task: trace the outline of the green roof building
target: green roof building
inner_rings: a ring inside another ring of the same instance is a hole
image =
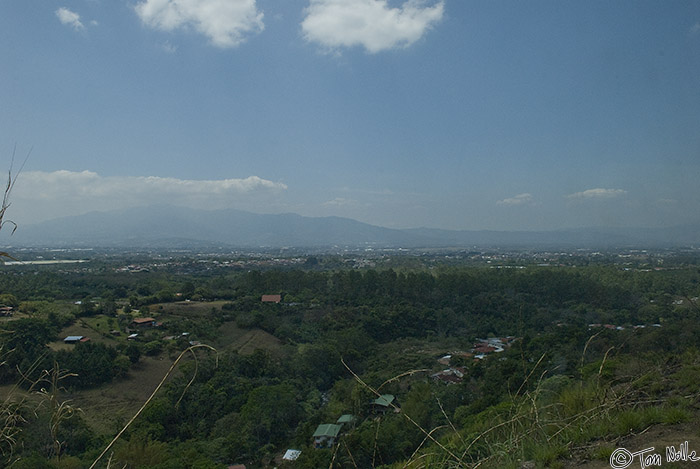
[[[394,400],[395,400],[395,396],[390,394],[384,394],[379,397],[372,402],[375,405],[383,407],[390,407]]]
[[[313,435],[314,441],[314,447],[317,448],[331,447],[334,443],[341,429],[341,425],[333,424],[320,424],[317,428]]]
[[[347,414],[345,414],[338,418],[338,419],[336,423],[340,425],[347,424],[354,422],[355,418],[353,415]]]
[[[371,406],[373,411],[377,413],[385,413],[391,410],[394,412],[400,412],[398,403],[396,400],[394,395],[388,394],[384,394],[371,401]]]

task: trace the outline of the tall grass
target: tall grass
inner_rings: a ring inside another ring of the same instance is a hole
[[[456,427],[451,418],[443,411],[444,422],[431,429],[419,427],[426,437],[407,461],[391,466],[398,468],[438,468],[521,467],[526,463],[539,467],[560,467],[566,457],[584,452],[586,458],[609,458],[617,438],[646,431],[651,425],[680,423],[692,419],[693,408],[700,400],[700,393],[696,386],[691,386],[690,375],[697,376],[695,372],[700,358],[700,353],[675,368],[668,368],[663,364],[646,368],[644,372],[633,375],[620,371],[619,363],[611,359],[609,349],[603,359],[591,366],[583,367],[577,378],[551,374],[548,370],[542,370],[537,377],[542,358],[533,368],[518,392],[509,396],[499,404],[474,415],[460,418],[460,428]],[[357,381],[374,394],[380,394],[353,373]],[[402,416],[412,425],[418,425],[405,411]],[[533,385],[527,386],[528,379]]]

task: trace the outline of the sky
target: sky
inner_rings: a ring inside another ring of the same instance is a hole
[[[526,0],[0,0],[0,166],[15,182],[5,217],[20,225],[93,211],[162,203],[206,209],[234,208],[259,213],[296,213],[307,216],[340,216],[391,228],[423,227],[471,230],[550,230],[579,227],[655,227],[700,223],[700,2],[676,0]]]

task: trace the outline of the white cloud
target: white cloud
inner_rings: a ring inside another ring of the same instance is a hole
[[[498,205],[502,205],[513,206],[529,204],[533,202],[533,196],[529,193],[523,193],[513,197],[504,199],[497,202]]]
[[[22,174],[22,184],[34,198],[75,197],[111,197],[128,195],[135,196],[169,196],[226,195],[246,194],[258,191],[288,189],[285,184],[274,182],[255,176],[239,179],[205,180],[187,180],[152,176],[144,177],[103,177],[92,171],[75,172],[62,170],[51,172],[33,171]]]
[[[11,210],[19,218],[27,218],[32,222],[36,220],[83,213],[94,210],[111,210],[151,204],[165,204],[180,205],[206,209],[232,207],[246,209],[264,209],[264,202],[287,189],[287,185],[253,176],[218,180],[193,180],[157,177],[104,177],[92,171],[77,172],[61,170],[52,172],[28,171],[21,174],[12,195],[13,206]]]
[[[235,47],[244,41],[247,35],[257,33],[264,29],[263,18],[263,13],[258,11],[255,0],[145,0],[135,6],[136,13],[145,24],[151,27],[166,31],[173,31],[180,28],[191,28],[208,37],[212,44],[218,47],[225,48]]]
[[[675,206],[679,204],[678,200],[674,199],[662,198],[663,199],[659,199],[655,202],[659,205],[664,206]]]
[[[79,30],[83,30],[84,26],[80,20],[80,15],[64,7],[62,7],[55,11],[55,13],[61,23],[65,25],[70,26],[77,31]]]
[[[322,204],[325,206],[337,207],[344,206],[355,206],[359,204],[357,200],[338,197],[331,200],[327,201]]]
[[[620,189],[613,189],[595,188],[593,189],[589,189],[584,191],[571,194],[566,196],[567,198],[576,199],[608,199],[618,197],[626,194],[627,191]]]
[[[161,44],[161,48],[167,53],[169,54],[173,54],[177,52],[178,48],[174,45],[169,42],[166,41],[165,43]]]
[[[398,8],[390,7],[387,0],[310,0],[302,26],[303,36],[307,41],[317,43],[330,49],[344,47],[363,46],[370,54],[393,48],[409,46],[421,38],[427,30],[442,19],[444,11],[444,0],[441,0],[428,7],[425,0],[407,0]]]

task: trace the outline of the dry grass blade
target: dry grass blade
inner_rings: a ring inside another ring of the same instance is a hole
[[[594,339],[603,332],[601,331],[591,336],[587,341],[584,347],[581,358],[580,367],[582,369],[583,369],[585,357],[588,348],[593,339]]]
[[[463,459],[457,456],[434,437],[418,423],[408,415],[402,412],[401,415],[424,434],[428,438],[442,449],[446,453],[456,461],[461,463]],[[366,383],[346,364],[341,357],[341,362],[346,369],[350,372],[358,383],[380,398],[381,397],[381,393]],[[400,410],[393,402],[389,404],[395,412],[400,412]],[[389,382],[397,378],[392,378]],[[405,373],[399,376],[407,375]]]
[[[358,469],[358,467],[353,456],[351,451],[347,444],[347,442],[344,438],[343,440],[343,444],[344,444],[349,457],[350,457],[352,463],[355,468]]]
[[[424,437],[422,441],[416,448],[409,459],[403,467],[404,469],[408,467],[412,462],[420,450],[425,444],[429,438],[429,434],[430,435],[435,432],[444,428],[447,428],[447,425],[443,425],[434,428]]]
[[[160,382],[148,398],[135,414],[95,460],[92,464],[89,469],[93,469],[97,464],[119,439],[148,405],[176,368],[179,363],[186,354],[190,352],[194,353],[193,350],[197,348],[204,348],[217,353],[216,349],[206,344],[197,344],[189,347],[180,353]],[[189,381],[188,388],[191,383],[193,381]]]
[[[439,399],[436,396],[436,400],[441,411],[441,412],[445,418],[452,430],[453,430],[464,446],[466,446],[466,443],[463,438],[459,431],[456,428],[446,413]]]
[[[427,369],[419,369],[415,370],[410,370],[394,377],[387,380],[378,387],[377,390],[378,391],[382,389],[382,387],[393,382],[395,382],[404,377],[423,372],[428,372],[431,370]]]
[[[8,220],[4,220],[5,213],[11,204],[10,201],[10,196],[16,182],[18,176],[23,169],[32,151],[31,148],[17,173],[13,176],[13,169],[16,152],[16,145],[13,150],[10,168],[8,172],[7,184],[6,184],[1,205],[0,206],[0,230],[7,222],[13,225],[12,233],[16,232],[17,226],[14,222]],[[4,253],[0,253],[0,256],[7,257],[12,257]]]
[[[515,395],[519,395],[524,386],[528,383],[529,379],[538,367],[547,354],[543,353],[533,368],[520,386]]]

